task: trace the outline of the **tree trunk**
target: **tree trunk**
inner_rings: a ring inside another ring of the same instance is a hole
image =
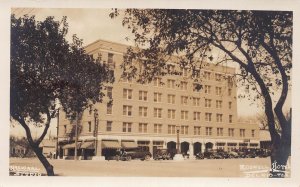
[[[287,162],[290,154],[288,150],[290,148],[282,143],[278,148],[274,148],[272,149],[271,160],[271,165],[270,178],[282,178],[286,177]]]
[[[291,120],[288,120],[288,123],[283,125],[286,125],[285,131],[282,131],[282,133],[281,138],[277,139],[278,140],[273,141],[272,148],[271,161],[271,165],[270,178],[284,178],[286,175],[285,170],[286,172],[287,162],[289,157],[291,153]]]
[[[43,165],[46,171],[48,176],[54,176],[54,172],[53,167],[48,161],[47,159],[43,154],[41,150],[38,146],[34,145],[31,145],[32,148],[35,153],[40,161]]]

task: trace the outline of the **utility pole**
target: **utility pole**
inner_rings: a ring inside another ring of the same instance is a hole
[[[59,129],[59,114],[60,108],[58,108],[58,109],[57,113],[58,111],[57,116],[57,128],[56,126],[57,130],[57,134],[56,145],[56,159],[58,159],[59,152],[58,143]]]
[[[76,117],[75,133],[75,147],[74,160],[77,160],[77,152],[78,144],[77,146],[78,142],[78,127],[79,123],[78,125],[79,121],[79,112],[77,112]]]
[[[97,151],[98,145],[98,114],[99,116],[98,111],[96,108],[94,111],[95,124],[94,129],[95,145],[94,143],[95,147],[95,156],[97,156],[97,152],[98,150]]]

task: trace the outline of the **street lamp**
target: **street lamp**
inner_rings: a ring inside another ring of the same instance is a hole
[[[180,130],[180,126],[176,126],[177,141],[177,152],[174,157],[173,160],[175,160],[179,161],[184,160],[184,158],[182,154],[180,152],[180,143],[179,136]]]
[[[98,114],[99,116],[98,111],[97,109],[94,109],[94,118],[95,122],[94,125],[95,123],[94,130],[95,144],[95,156],[97,156],[97,150],[98,144],[97,146],[98,142]]]
[[[177,149],[175,150],[177,150],[177,154],[180,154],[180,143],[179,136],[180,130],[180,126],[176,126],[177,142],[176,145],[177,145]]]

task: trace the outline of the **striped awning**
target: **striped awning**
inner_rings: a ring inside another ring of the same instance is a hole
[[[94,146],[94,142],[86,142],[82,143],[82,144],[80,148],[83,149],[94,149],[95,147]]]
[[[128,142],[130,141],[127,142],[125,141],[121,143],[123,149],[124,148],[137,148],[138,146],[136,142]]]
[[[102,148],[107,148],[116,149],[121,148],[120,143],[117,141],[106,141],[102,140]]]
[[[75,143],[70,143],[72,144],[67,144],[61,147],[64,149],[72,149],[73,148],[74,150],[75,146]],[[81,143],[79,141],[77,144],[77,148],[80,148]]]

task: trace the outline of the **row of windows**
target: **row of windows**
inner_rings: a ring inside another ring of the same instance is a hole
[[[186,134],[186,136],[189,132],[189,126],[184,125],[180,125],[178,129],[176,125],[168,125],[168,134],[176,134],[176,131],[179,131],[180,134]],[[122,127],[122,132],[132,132],[132,127],[133,123],[129,122],[123,122]],[[138,132],[141,133],[148,133],[148,124],[146,123],[139,123],[138,126]],[[153,132],[158,134],[162,133],[162,124],[156,124],[155,122]],[[193,134],[196,135],[200,135],[201,131],[201,127],[199,126],[194,126],[193,129]],[[214,128],[212,127],[205,127],[205,135],[210,136],[211,136]],[[216,129],[217,136],[224,136],[224,128],[219,127],[214,129]],[[235,130],[238,130],[233,128],[228,128],[228,136],[234,137],[235,135]],[[112,121],[107,121],[106,126],[106,131],[112,131]],[[245,137],[245,135],[246,129],[239,129],[239,135],[241,137]],[[91,126],[91,122],[88,122],[88,127],[90,133],[92,128]],[[251,130],[251,137],[255,137],[255,130]],[[66,124],[65,126],[65,134],[66,132]]]
[[[123,89],[123,98],[126,99],[133,99],[132,93],[133,95],[133,90],[131,89]],[[139,100],[146,101],[148,101],[148,93],[149,92],[140,90],[139,93]],[[220,96],[223,94],[223,90],[222,87],[218,87],[217,85],[216,90],[215,94],[218,96]],[[211,94],[211,86],[209,85],[205,85],[204,88],[204,93],[207,94]],[[162,93],[158,92],[155,92],[154,95],[154,100],[155,98],[158,102],[159,100],[159,96],[161,99]],[[107,94],[111,99],[112,95],[111,93],[112,87],[109,87],[107,91]],[[227,92],[229,97],[230,96],[232,95],[232,88],[228,88]],[[170,97],[174,96],[175,98],[175,95],[171,94],[167,95]],[[185,86],[183,90],[187,90]],[[156,102],[155,99],[154,101]]]
[[[124,105],[123,108],[123,115],[130,116],[132,116],[132,106],[126,105]],[[139,107],[139,116],[147,117],[147,113],[148,107]],[[212,106],[212,100],[210,99],[205,99],[205,107],[207,108],[211,108]],[[107,114],[112,114],[112,103],[108,103],[107,106]],[[222,103],[224,103],[220,100],[217,100],[216,103],[216,108],[222,108]],[[162,109],[155,108],[154,111],[154,113],[161,113],[162,111]],[[228,102],[228,109],[232,109],[232,102]],[[195,100],[195,103],[192,105],[197,105],[199,106],[200,102],[199,104],[198,100]],[[174,113],[175,116],[175,110],[170,111]],[[169,111],[172,109],[168,109],[168,114],[169,116]],[[159,115],[157,115],[153,117],[157,117]],[[183,102],[185,103],[186,101],[184,100]],[[201,114],[196,114],[199,115]]]
[[[128,105],[123,105],[123,115],[126,116],[133,116],[133,112],[132,111],[133,107]],[[148,117],[148,107],[140,106],[139,109],[139,116],[142,117]],[[161,108],[154,108],[153,111],[153,117],[158,118],[162,118],[162,113],[163,109]],[[167,111],[167,115],[168,119],[175,119],[176,117],[176,110],[174,109],[168,109]],[[189,118],[189,111],[183,110],[180,111],[181,116],[180,114],[182,120],[188,120]],[[201,113],[197,111],[194,111],[193,114],[193,120],[198,121],[200,121],[200,117]],[[208,122],[212,121],[212,115],[214,114],[206,112],[208,113],[205,113],[205,121],[209,121]],[[223,114],[217,113],[216,116],[216,121],[219,122],[223,122]],[[233,122],[233,115],[228,115],[228,122],[231,123]]]
[[[123,89],[123,98],[126,99],[130,100],[133,99],[132,94],[132,89]],[[139,100],[144,101],[148,101],[147,91],[139,91]],[[156,92],[154,92],[154,96],[153,101],[158,103],[162,102],[162,93]],[[167,97],[167,103],[170,104],[175,104],[175,97],[177,97],[173,94],[168,94]],[[192,99],[192,102],[193,106],[200,106],[200,98],[196,97],[194,97],[190,99]],[[186,105],[190,104],[188,102],[189,97],[187,96],[181,96],[181,103],[182,105]],[[212,99],[205,99],[205,107],[209,107],[208,108],[212,107]],[[222,105],[223,101],[221,100],[216,100],[216,108],[222,108]],[[231,109],[232,107],[232,102],[228,102],[228,108]]]

